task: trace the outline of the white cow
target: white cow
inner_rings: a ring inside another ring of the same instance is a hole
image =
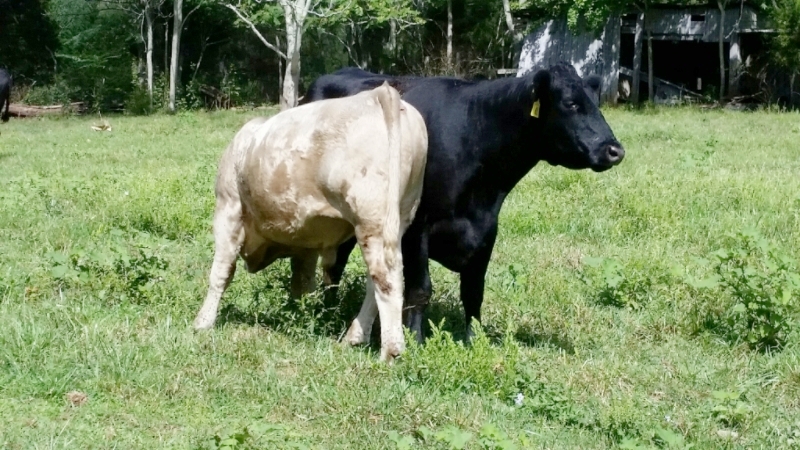
[[[414,107],[402,101],[394,88],[385,85],[351,97],[315,102],[282,112],[270,118],[252,119],[238,132],[222,157],[216,182],[216,206],[214,218],[215,251],[207,296],[194,322],[195,329],[210,329],[215,322],[221,297],[234,274],[237,254],[242,257],[249,272],[254,273],[266,267],[278,258],[290,257],[292,270],[291,293],[295,298],[316,288],[316,264],[320,255],[324,269],[334,265],[337,247],[355,234],[368,268],[367,293],[360,312],[349,328],[346,339],[352,345],[367,343],[376,314],[381,314],[381,360],[390,361],[404,350],[401,316],[403,293],[401,238],[415,215],[420,199],[427,154],[427,131],[422,117]]]

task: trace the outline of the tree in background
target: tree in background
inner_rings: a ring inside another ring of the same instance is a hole
[[[47,14],[47,8],[48,4],[46,0],[0,0],[0,30],[2,34],[0,41],[0,66],[4,66],[10,70],[17,83],[45,83],[50,82],[56,65],[55,53],[59,48],[59,41],[56,29],[56,25]]]
[[[800,0],[776,0],[773,5],[772,15],[775,22],[775,26],[777,30],[777,34],[773,41],[773,58],[780,66],[788,70],[790,75],[790,96],[795,97],[794,87],[797,76],[800,72]]]
[[[155,20],[160,14],[160,10],[165,0],[138,0],[142,6],[145,32],[144,44],[146,56],[147,90],[151,109],[153,106],[154,84],[154,64],[153,60],[154,46],[154,36]]]
[[[137,44],[138,29],[126,12],[107,2],[64,0],[50,0],[48,4],[49,13],[58,26],[58,39],[60,43],[60,50],[54,54],[57,62],[55,73],[55,85],[57,89],[53,93],[53,100],[62,102],[74,99],[85,101],[91,108],[105,110],[121,109],[133,82],[134,77],[133,68],[135,59],[129,48]]]
[[[282,79],[280,103],[282,109],[294,107],[298,102],[301,65],[301,51],[304,34],[309,23],[313,23],[317,30],[337,38],[346,46],[345,41],[332,30],[340,29],[345,25],[363,28],[382,25],[391,21],[400,22],[413,22],[415,15],[408,2],[393,0],[374,1],[324,0],[278,0],[272,2],[253,0],[240,0],[235,3],[222,0],[225,7],[233,11],[241,22],[255,34],[265,46],[276,53],[285,63],[285,73]],[[276,34],[274,44],[260,31],[259,26],[266,27],[271,26],[273,30],[280,29],[279,21],[282,17],[283,44]],[[368,22],[362,20],[365,16],[370,18]]]
[[[496,76],[496,69],[515,67],[523,37],[529,30],[552,18],[566,18],[572,30],[600,30],[612,13],[638,11],[644,14],[655,4],[691,5],[700,1],[647,0],[0,0],[0,23],[5,38],[0,41],[0,65],[9,67],[23,86],[36,84],[26,99],[33,102],[85,101],[91,108],[146,113],[156,108],[212,108],[272,101],[291,108],[306,85],[319,75],[350,65],[377,72],[421,75]],[[758,0],[773,17],[779,29],[769,56],[796,77],[798,70],[798,0]]]

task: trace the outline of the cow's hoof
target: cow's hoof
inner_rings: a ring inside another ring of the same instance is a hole
[[[213,319],[209,320],[209,319],[202,318],[198,316],[195,320],[193,324],[193,328],[197,331],[204,331],[212,329],[215,321]]]
[[[362,329],[361,325],[359,324],[358,320],[354,320],[349,328],[344,340],[350,345],[355,346],[361,345],[369,343],[369,332]]]
[[[396,343],[385,346],[381,348],[380,361],[384,362],[388,364],[392,364],[395,360],[399,358],[402,353],[404,349],[403,343]]]

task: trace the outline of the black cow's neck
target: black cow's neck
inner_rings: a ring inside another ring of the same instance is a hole
[[[486,175],[494,179],[501,190],[507,193],[540,161],[539,152],[543,145],[537,138],[542,136],[539,125],[530,116],[532,106],[533,74],[518,78],[508,78],[480,83],[470,87],[466,93],[470,96],[470,104],[475,106],[480,113],[480,122],[474,125],[487,130],[476,130],[478,136],[490,137],[480,144],[482,154],[480,158]]]

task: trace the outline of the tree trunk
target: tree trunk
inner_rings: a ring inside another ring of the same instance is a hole
[[[390,58],[390,67],[394,66],[396,58],[397,52],[397,21],[394,19],[390,19],[389,23],[390,27],[390,33],[388,42],[386,46],[386,50]]]
[[[654,84],[653,61],[652,36],[650,31],[648,30],[647,34],[648,54],[648,101],[652,103],[654,100]]]
[[[280,0],[281,5],[283,6],[285,19],[287,43],[286,50],[286,56],[287,60],[283,84],[281,100],[281,109],[283,110],[297,106],[300,70],[301,68],[300,53],[304,23],[304,21],[308,12],[309,0]]]
[[[278,64],[278,84],[279,82],[278,91],[278,99],[280,100],[283,90],[283,64],[284,58],[279,55],[277,56]],[[276,46],[280,49],[280,43],[279,38],[276,37]]]
[[[739,33],[734,31],[730,37],[729,54],[728,81],[728,95],[730,98],[739,94],[739,82],[742,72],[742,65],[740,45]]]
[[[446,62],[448,70],[452,69],[453,63],[452,59],[453,49],[453,23],[452,4],[452,0],[447,0],[447,21],[448,19],[447,27],[446,42],[447,40],[446,57]]]
[[[725,9],[727,1],[718,0],[718,6],[720,10],[719,29],[719,46],[718,44],[719,52],[720,76],[719,101],[723,101],[726,83],[726,77],[724,53],[724,40],[725,36],[724,32],[725,20]]]
[[[164,30],[164,59],[163,70],[167,73],[169,66],[169,41],[170,43],[169,36],[169,20],[165,18],[164,25],[165,29]]]
[[[148,1],[145,7],[146,31],[146,60],[147,82],[147,89],[150,101],[150,106],[152,109],[153,103],[153,89],[154,81],[153,58],[153,45],[154,41],[153,30],[154,25],[153,8],[149,1]]]
[[[524,36],[520,33],[516,32],[511,11],[510,4],[510,0],[503,0],[503,7],[506,25],[513,39],[513,43],[516,44],[521,41]]]
[[[635,32],[633,70],[633,77],[631,89],[631,101],[634,105],[639,103],[639,95],[642,48],[642,38],[644,26],[644,12],[637,14]]]
[[[179,61],[180,41],[183,25],[183,19],[182,8],[183,0],[174,0],[174,11],[172,41],[172,47],[170,65],[169,107],[169,111],[172,113],[176,112],[176,99],[177,85],[179,81]]]

